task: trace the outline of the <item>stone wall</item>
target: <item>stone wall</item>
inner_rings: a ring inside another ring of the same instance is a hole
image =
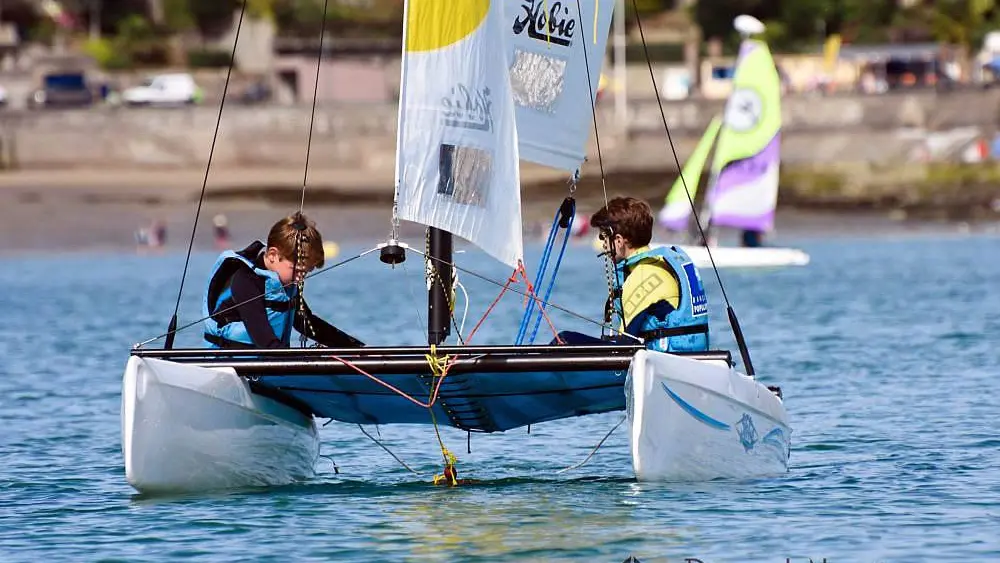
[[[147,167],[200,168],[206,164],[219,109],[207,106],[169,109],[108,108],[59,111],[0,111],[0,164],[21,169],[83,168],[109,170]],[[786,162],[830,163],[837,162],[899,163],[913,158],[914,149],[939,132],[960,129],[991,136],[995,130],[1000,90],[964,90],[938,93],[931,91],[878,96],[790,97],[784,100],[783,156]],[[254,107],[231,104],[225,107],[213,161],[215,167],[300,166],[304,159],[310,116],[310,106]],[[392,165],[395,147],[396,106],[388,104],[323,105],[316,112],[310,165],[320,168],[376,169]],[[667,167],[670,160],[660,114],[654,100],[630,101],[627,136],[614,123],[614,102],[609,98],[599,106],[599,129],[605,167]],[[722,109],[722,101],[693,100],[664,103],[663,108],[681,159],[689,154],[708,121]],[[592,166],[597,146],[592,138],[590,153]]]

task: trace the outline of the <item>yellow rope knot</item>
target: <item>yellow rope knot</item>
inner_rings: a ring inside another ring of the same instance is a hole
[[[433,377],[444,377],[446,374],[448,365],[451,359],[450,355],[439,356],[436,351],[436,345],[430,344],[431,353],[424,356],[431,370]]]
[[[436,400],[436,393],[432,389],[432,396],[428,406],[428,410],[445,465],[443,473],[434,475],[432,484],[437,485],[458,486],[456,465],[457,459],[455,455],[447,449],[443,442],[433,409],[433,405]],[[440,378],[444,378],[447,374],[451,358],[450,355],[438,356],[435,344],[430,344],[430,353],[425,356],[434,378],[438,380],[437,383],[441,383]],[[432,388],[436,389],[437,385],[433,383]]]
[[[433,478],[433,484],[438,485],[457,486],[459,483],[457,477],[457,470],[455,466],[457,462],[457,458],[446,448],[442,444],[442,453],[445,459],[445,464],[443,474],[436,474]]]

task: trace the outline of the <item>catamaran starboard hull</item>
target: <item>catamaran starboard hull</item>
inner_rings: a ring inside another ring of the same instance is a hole
[[[721,478],[753,478],[779,475],[787,472],[791,431],[782,400],[765,386],[722,362],[693,359],[644,350],[634,356],[626,384],[627,414],[630,425],[630,444],[635,475],[639,481],[700,481]]]
[[[123,451],[127,481],[142,493],[184,492],[287,484],[312,476],[319,451],[318,432],[313,418],[271,399],[251,392],[249,384],[231,368],[206,368],[151,358],[131,356],[124,373],[121,411]]]

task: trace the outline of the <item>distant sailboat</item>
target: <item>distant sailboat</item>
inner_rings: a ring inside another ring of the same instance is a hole
[[[713,247],[712,256],[717,267],[776,267],[808,264],[810,256],[798,249],[756,246],[762,234],[773,230],[779,179],[781,124],[780,97],[780,79],[767,45],[749,36],[763,32],[763,24],[748,16],[740,16],[734,24],[744,36],[733,79],[733,90],[729,97],[722,118],[714,117],[668,194],[659,216],[660,224],[672,232],[686,232],[692,206],[684,192],[686,186],[692,201],[696,196],[702,170],[714,144],[714,153],[706,198],[706,211],[701,218],[706,231],[719,227],[742,229],[744,247]],[[701,245],[681,245],[699,266],[711,266],[707,249]]]

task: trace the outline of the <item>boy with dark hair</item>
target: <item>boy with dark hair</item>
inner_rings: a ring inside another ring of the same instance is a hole
[[[677,247],[649,248],[652,236],[653,216],[651,209],[645,201],[629,197],[618,197],[611,200],[591,218],[590,225],[600,230],[605,249],[616,263],[615,293],[612,300],[623,321],[621,331],[642,340],[648,348],[664,352],[707,350],[709,345],[707,299],[698,270],[686,253]],[[597,339],[576,333],[561,333],[561,338],[569,344],[593,342]],[[616,341],[625,343],[631,341],[615,337]]]
[[[313,314],[299,293],[299,286],[306,274],[325,263],[322,238],[314,223],[299,212],[280,220],[271,227],[266,244],[256,241],[243,250],[223,252],[213,268],[203,305],[205,319],[205,340],[215,348],[290,348],[292,328],[323,345],[331,347],[360,347],[364,344]]]

